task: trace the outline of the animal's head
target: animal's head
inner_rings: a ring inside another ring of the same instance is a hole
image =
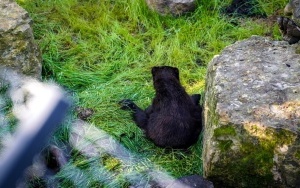
[[[175,78],[179,81],[179,72],[178,68],[169,66],[155,66],[154,68],[153,66],[151,73],[152,71],[153,81],[154,81],[158,79],[161,79],[166,78],[164,79],[172,78],[170,79]]]

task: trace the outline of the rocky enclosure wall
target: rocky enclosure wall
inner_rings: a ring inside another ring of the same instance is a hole
[[[300,55],[296,54],[296,47],[283,41],[271,41],[266,38],[254,36],[247,40],[240,41],[226,48],[209,63],[206,83],[205,106],[205,121],[203,157],[204,175],[214,183],[215,187],[300,187],[300,139],[299,135],[300,127]]]
[[[32,20],[29,17],[28,13],[22,8],[13,1],[11,0],[0,0],[0,65],[6,67],[10,68],[20,73],[37,78],[41,78],[41,54],[39,49],[37,45],[35,44],[32,30],[31,25]]]

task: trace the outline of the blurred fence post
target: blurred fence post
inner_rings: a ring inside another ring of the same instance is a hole
[[[29,166],[32,162],[34,155],[38,153],[49,138],[51,134],[62,121],[69,107],[69,103],[66,99],[61,90],[56,87],[47,87],[45,86],[39,87],[43,84],[39,83],[29,87],[29,91],[34,87],[34,96],[32,100],[35,104],[29,111],[25,113],[25,118],[20,120],[20,122],[13,139],[9,146],[5,149],[0,157],[0,188],[8,188],[15,187],[18,180],[22,175],[25,168]]]

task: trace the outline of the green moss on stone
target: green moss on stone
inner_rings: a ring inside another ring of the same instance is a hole
[[[241,151],[244,157],[240,159],[240,166],[244,169],[249,169],[254,173],[264,178],[268,178],[268,180],[271,176],[272,178],[271,169],[273,166],[273,160],[274,148],[268,147],[266,147],[262,144],[254,144],[250,142],[246,142],[245,144],[244,142],[241,148]]]
[[[219,162],[215,164],[212,168],[216,168],[211,172],[215,173],[208,175],[208,178],[212,180],[216,186],[223,187],[249,187],[253,188],[273,186],[273,177],[272,170],[274,163],[273,161],[275,148],[284,144],[291,144],[295,139],[295,135],[289,131],[283,130],[278,130],[268,129],[264,131],[265,136],[259,137],[253,136],[249,134],[246,134],[236,139],[240,140],[241,145],[239,150],[232,150],[230,149],[232,141],[218,141],[221,153]],[[232,126],[219,128],[214,132],[214,136],[229,135],[237,135]],[[300,157],[300,151],[297,155]]]
[[[219,140],[218,142],[218,146],[221,151],[224,152],[228,150],[229,150],[233,143],[233,141],[231,140]]]
[[[296,55],[297,54],[300,54],[300,46],[297,46],[295,50]]]
[[[295,158],[299,160],[300,160],[300,150],[297,150],[295,153]]]
[[[214,111],[210,111],[210,110],[208,112],[208,117],[210,117],[212,125],[219,125],[219,118],[215,110]],[[211,100],[209,104],[210,104],[210,105],[209,109],[214,109],[216,109],[216,105],[217,103],[215,99],[209,99]]]
[[[235,130],[233,126],[223,126],[214,130],[214,135],[215,137],[224,136],[235,136],[236,134]]]
[[[277,130],[274,134],[276,139],[276,143],[273,144],[278,144],[282,145],[284,144],[288,144],[288,145],[294,142],[296,138],[296,136],[293,132],[286,130]]]
[[[231,152],[227,150],[225,155],[222,155],[222,161],[214,167],[220,168],[214,170],[215,174],[209,177],[216,185],[230,187],[249,187],[253,188],[260,187],[265,187],[269,185],[272,181],[273,176],[270,169],[272,168],[273,164],[272,158],[273,154],[270,150],[266,150],[260,145],[256,145],[249,143],[243,143],[240,153]]]

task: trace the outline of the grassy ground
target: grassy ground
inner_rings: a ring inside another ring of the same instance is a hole
[[[198,1],[199,6],[195,12],[189,15],[177,18],[167,16],[163,17],[149,10],[143,0],[87,0],[83,1],[75,0],[18,0],[19,4],[27,10],[34,21],[33,27],[36,39],[43,53],[43,80],[53,80],[61,85],[72,94],[75,105],[94,109],[95,113],[87,122],[105,131],[121,142],[128,150],[161,167],[175,177],[194,174],[202,174],[201,147],[201,140],[187,152],[177,151],[166,151],[155,146],[143,137],[142,133],[132,121],[129,112],[119,110],[118,101],[125,98],[133,99],[140,107],[147,107],[151,102],[154,92],[152,85],[150,70],[152,66],[167,65],[179,67],[182,84],[190,94],[204,92],[206,68],[208,62],[226,46],[242,39],[255,35],[270,36],[280,40],[279,28],[270,21],[246,18],[242,19],[225,17],[219,13],[221,8],[228,4],[231,0],[206,0]],[[123,167],[119,167],[119,161],[110,156],[106,156],[103,165],[114,174],[114,178],[118,179],[117,183],[105,185],[113,187],[125,187],[129,185],[124,179]],[[282,0],[261,0],[261,5],[270,17],[276,10],[282,10],[286,2]],[[93,181],[82,182],[78,176],[74,181],[63,181],[60,187],[81,186],[80,182],[87,187],[95,187],[100,186]],[[86,163],[86,159],[73,157],[74,165]],[[60,175],[64,177],[71,177],[72,173],[65,168]],[[57,140],[67,140],[67,134],[58,133]],[[138,169],[133,166],[127,172]]]

